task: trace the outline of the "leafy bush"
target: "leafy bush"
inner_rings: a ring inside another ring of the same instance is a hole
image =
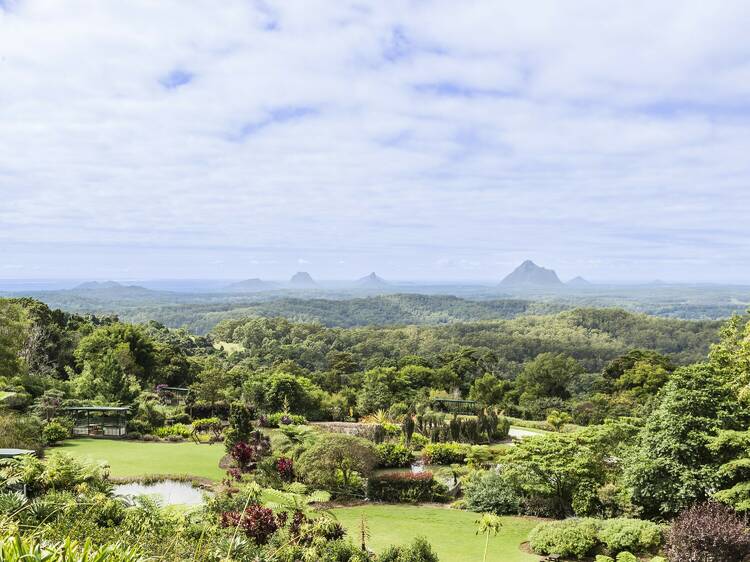
[[[534,528],[529,535],[530,546],[537,554],[557,554],[564,557],[573,557],[580,559],[590,554],[596,547],[598,543],[597,536],[598,526],[596,520],[586,519],[570,519],[568,520],[543,523]]]
[[[534,538],[530,538],[532,548],[537,552],[543,554],[556,554],[581,557],[590,552],[604,550],[612,555],[625,552],[644,552],[655,549],[661,545],[661,527],[653,522],[635,519],[620,518],[604,520],[583,518],[541,524],[531,532]]]
[[[132,419],[127,422],[126,428],[128,433],[150,434],[154,430],[151,424],[144,420],[138,419]]]
[[[639,562],[637,557],[631,553],[627,551],[623,551],[618,554],[616,558],[616,562]]]
[[[743,520],[731,509],[715,502],[707,502],[689,508],[681,513],[672,524],[667,536],[666,554],[670,560],[689,562],[706,560],[727,561],[741,560],[750,553],[750,534]]]
[[[412,450],[421,450],[429,443],[429,439],[425,436],[420,433],[414,433],[408,445]],[[402,436],[402,443],[405,443],[406,439]]]
[[[262,427],[273,428],[289,425],[304,425],[308,423],[304,416],[300,415],[278,412],[266,415],[260,417],[260,424]]]
[[[448,500],[448,490],[445,485],[434,480],[433,474],[429,472],[415,473],[394,472],[372,476],[368,481],[368,496],[371,500],[400,503],[437,502],[444,502]]]
[[[70,434],[70,429],[57,420],[51,420],[43,427],[42,434],[43,440],[46,445],[53,445],[67,438]]]
[[[413,458],[411,451],[406,447],[399,443],[394,443],[388,442],[377,445],[376,449],[378,456],[378,465],[383,468],[393,468],[408,467],[412,465]]]
[[[603,520],[598,535],[599,540],[603,543],[609,552],[616,553],[623,551],[640,552],[650,551],[658,547],[662,542],[661,528],[653,522],[638,519],[618,518],[617,519]]]
[[[612,557],[604,555],[597,555],[595,558],[595,562],[615,562],[615,561]]]
[[[465,458],[470,450],[468,446],[457,442],[449,442],[445,443],[431,443],[424,447],[422,454],[425,463],[430,464],[435,464],[448,465],[458,463],[463,463]]]
[[[162,438],[165,438],[173,436],[177,436],[183,438],[188,438],[192,435],[192,431],[191,427],[184,424],[173,424],[173,425],[157,428],[154,432],[155,435]]]
[[[656,556],[652,558],[651,558],[650,562],[668,562],[667,559],[661,556]]]
[[[474,471],[462,481],[466,505],[469,510],[480,512],[488,512],[500,515],[507,514],[518,514],[520,507],[520,499],[513,488],[506,480],[502,474],[495,471]]]
[[[387,548],[378,558],[378,562],[438,562],[439,559],[429,543],[423,537],[416,537],[411,545],[405,547],[393,546]]]
[[[267,543],[271,536],[275,533],[278,528],[278,522],[271,509],[258,505],[251,505],[245,509],[243,513],[233,512],[226,512],[222,514],[221,523],[222,527],[237,527],[250,538],[260,545]]]
[[[362,479],[369,477],[377,463],[377,453],[374,444],[367,440],[349,435],[331,433],[322,435],[308,448],[302,453],[297,461],[297,473],[301,475],[307,483],[316,488],[335,492],[340,494],[361,493]]]
[[[42,422],[35,416],[27,416],[10,413],[4,413],[0,412],[0,448],[13,448],[30,449],[39,451],[43,448],[42,433]]]

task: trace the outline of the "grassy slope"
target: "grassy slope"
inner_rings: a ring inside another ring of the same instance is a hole
[[[217,465],[224,452],[223,444],[205,445],[197,445],[191,442],[175,443],[153,443],[137,441],[113,440],[81,438],[68,441],[49,451],[60,450],[79,457],[84,457],[95,460],[105,460],[110,464],[112,476],[117,477],[163,474],[175,474],[196,476],[219,481],[225,473]]]
[[[368,505],[349,508],[339,508],[334,510],[335,515],[348,531],[356,543],[361,515],[365,514],[371,536],[368,545],[379,553],[386,545],[407,543],[417,536],[424,536],[432,545],[441,560],[453,562],[481,562],[484,545],[484,537],[475,535],[474,521],[480,517],[477,513],[428,506],[384,505]],[[539,557],[523,553],[518,546],[526,539],[528,532],[539,522],[531,518],[503,517],[503,528],[498,536],[490,539],[487,562],[529,562],[538,561]]]

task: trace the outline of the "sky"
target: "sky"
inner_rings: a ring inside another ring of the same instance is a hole
[[[556,270],[563,279],[581,275],[593,280],[750,282],[750,12],[745,1],[509,1],[181,0],[78,1],[0,0],[0,279],[284,278],[301,269],[320,279],[350,279],[375,271],[389,280],[499,280],[525,258]]]

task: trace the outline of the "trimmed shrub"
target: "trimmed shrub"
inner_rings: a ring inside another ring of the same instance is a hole
[[[513,488],[505,479],[502,474],[495,471],[476,471],[465,478],[462,483],[465,501],[468,509],[479,512],[489,512],[501,515],[518,513],[520,508],[520,499]]]
[[[652,551],[660,546],[662,539],[661,528],[653,522],[637,519],[617,518],[602,521],[598,537],[610,553],[617,553],[622,551],[641,552]]]
[[[565,557],[573,557],[580,559],[592,553],[598,543],[597,536],[598,526],[596,520],[588,519],[570,519],[568,520],[543,523],[534,528],[529,535],[530,546],[535,553],[547,555],[556,554]]]
[[[531,547],[540,554],[559,554],[565,556],[584,556],[586,552],[603,551],[611,555],[621,553],[654,551],[661,545],[661,527],[653,522],[635,519],[620,518],[605,520],[588,518],[578,519],[573,518],[568,520],[541,524],[532,533],[536,533],[536,547],[533,541]],[[583,545],[590,543],[589,551],[584,550]],[[571,546],[580,543],[581,547]],[[588,540],[593,538],[593,544]],[[586,540],[579,539],[586,536]]]
[[[595,562],[615,562],[615,561],[612,557],[604,555],[597,555],[595,558]]]
[[[431,545],[423,537],[417,537],[409,546],[389,546],[378,558],[378,562],[439,562],[437,554],[432,549]]]
[[[127,432],[129,433],[150,434],[153,430],[153,426],[146,421],[139,419],[132,419],[127,422]]]
[[[616,558],[616,562],[639,562],[637,557],[631,553],[627,551],[623,551],[618,554]]]
[[[398,468],[411,466],[413,459],[410,449],[398,443],[392,443],[388,442],[377,445],[378,465],[383,468]]]
[[[70,433],[69,428],[56,420],[51,420],[46,424],[42,430],[42,434],[43,440],[46,445],[53,445],[69,437]]]
[[[422,452],[423,460],[428,464],[433,464],[448,465],[456,463],[464,463],[465,458],[470,450],[468,446],[457,442],[449,442],[445,443],[431,443],[425,446]]]
[[[192,432],[191,427],[184,424],[173,424],[173,425],[157,428],[154,432],[155,435],[161,438],[167,438],[176,436],[182,438],[187,438],[191,436]]]
[[[270,414],[261,416],[259,422],[262,427],[273,428],[288,425],[304,425],[308,423],[305,417],[301,415],[291,414],[280,412]]]
[[[445,485],[434,480],[433,474],[429,472],[415,473],[399,473],[395,472],[381,474],[371,477],[368,481],[368,496],[371,500],[388,502],[403,503],[432,502],[443,502],[448,501],[448,490]]]
[[[666,554],[670,560],[688,562],[709,560],[714,561],[740,561],[750,553],[750,534],[743,520],[730,508],[715,502],[706,502],[692,507],[682,512],[672,524],[667,536]]]

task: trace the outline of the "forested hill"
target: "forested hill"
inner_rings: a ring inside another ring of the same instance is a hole
[[[495,358],[490,362],[495,368],[507,373],[517,372],[523,363],[544,352],[563,353],[575,358],[590,372],[598,371],[609,361],[634,348],[650,349],[668,355],[679,365],[704,359],[711,343],[718,341],[719,321],[690,321],[659,318],[613,309],[577,309],[546,316],[521,316],[512,319],[429,326],[330,328],[319,324],[297,323],[281,318],[248,318],[223,321],[211,332],[215,340],[235,343],[246,350],[241,354],[257,365],[268,365],[291,360],[310,370],[325,370],[330,368],[331,358],[343,352],[356,364],[365,369],[391,364],[396,365],[402,358],[412,355],[432,357],[458,352],[464,349],[485,350]]]
[[[205,334],[222,320],[244,319],[248,317],[281,317],[298,322],[314,322],[330,327],[340,327],[406,325],[436,325],[452,323],[515,318],[520,315],[557,313],[567,307],[553,303],[545,303],[516,299],[468,300],[446,295],[390,294],[362,298],[340,299],[306,298],[280,298],[269,300],[257,301],[153,307],[118,311],[120,317],[128,321],[141,322],[156,320],[170,327],[183,327],[195,333]]]

